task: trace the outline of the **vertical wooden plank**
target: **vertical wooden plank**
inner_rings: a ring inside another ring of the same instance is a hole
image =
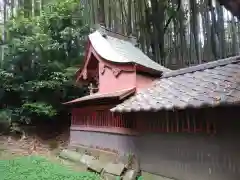
[[[84,117],[84,122],[85,120],[84,125],[87,126],[87,124],[88,115],[87,113]]]
[[[106,127],[107,127],[106,122],[106,111],[103,111],[103,126]]]
[[[88,126],[91,127],[91,122],[94,116],[93,111],[90,115],[89,113],[88,124]]]
[[[101,127],[105,126],[104,125],[104,114],[102,110],[101,112]]]
[[[165,125],[164,121],[165,123],[165,116],[164,118],[162,114],[158,114],[160,115],[157,117],[159,117],[158,122],[159,120],[160,132],[164,132],[165,127],[164,123]],[[163,113],[162,111],[161,113]],[[160,119],[160,117],[161,117],[161,118]],[[163,117],[163,118],[162,119],[162,117]]]
[[[122,128],[123,128],[122,125],[122,115],[119,115],[119,127]]]
[[[118,123],[119,117],[118,115],[115,122],[115,127],[118,127]]]
[[[107,111],[106,124],[107,122],[107,127],[110,127],[109,121],[110,117],[110,114],[112,113],[108,112]]]
[[[114,116],[112,123],[113,121],[113,127],[116,127],[115,123],[117,116]]]
[[[113,127],[113,121],[115,117],[115,114],[113,113],[111,113],[110,120],[110,126]]]
[[[82,123],[82,117],[78,114],[80,113],[77,113],[76,120],[77,121],[76,124],[81,125]]]
[[[88,125],[90,128],[91,126],[91,122],[94,116],[94,111],[93,114],[92,112],[90,116],[89,114]]]
[[[179,118],[178,114],[179,116],[178,111],[175,111],[175,115],[176,119],[175,117],[176,123],[176,131],[178,134],[179,130]]]
[[[120,127],[123,128],[124,128],[123,123],[123,115],[121,113],[119,117],[120,117]]]
[[[196,117],[195,113],[197,112],[193,112],[192,120],[193,122],[193,132],[196,133],[197,133],[197,128]]]
[[[186,112],[187,116],[187,132],[191,132],[190,122],[190,118],[189,114],[190,116],[189,111]]]
[[[116,116],[115,121],[115,128],[118,127],[118,122],[119,116]]]
[[[88,125],[87,124],[87,118],[88,114],[87,114],[83,116],[84,118],[84,126]]]
[[[71,123],[72,125],[76,125],[75,120],[75,116],[76,115],[72,114],[71,119]]]
[[[145,131],[149,131],[149,121],[146,121],[146,113],[141,113],[141,115],[139,115],[139,120],[140,124],[139,122],[140,131],[147,132]]]
[[[80,114],[75,114],[75,121],[77,125],[81,125],[81,119],[79,115]]]
[[[166,131],[168,134],[169,130],[169,116],[168,111],[165,112],[166,118]]]
[[[162,132],[160,133],[164,132],[165,127],[164,123],[165,125],[164,121],[165,123],[165,117],[163,117],[163,112],[159,113],[158,113],[157,117],[159,126],[159,132]]]
[[[105,113],[105,127],[108,127],[108,115],[109,115],[108,111],[105,111],[104,115]]]
[[[139,131],[143,131],[144,130],[143,127],[144,127],[143,124],[143,118],[140,118],[140,116],[137,122],[138,129]],[[141,115],[141,117],[142,117],[142,116]]]
[[[94,117],[94,112],[92,112],[89,116],[88,122],[88,126],[91,127],[92,125],[91,124],[92,120]]]
[[[84,125],[84,115],[79,113],[78,115],[78,119],[80,120],[78,120],[81,125]]]
[[[189,115],[187,110],[186,110],[183,112],[184,114],[182,121],[182,132],[190,132],[190,120]]]
[[[81,126],[85,125],[84,124],[84,115],[79,116],[80,118],[79,119],[81,123]]]
[[[204,131],[203,126],[203,124],[206,120],[204,116],[202,114],[204,113],[199,111],[201,110],[197,110],[195,114],[194,120],[195,118],[196,127],[195,131],[196,133],[201,132],[203,132]]]
[[[101,124],[101,111],[98,111],[97,120],[95,124],[96,128],[97,127],[99,126],[100,128]]]
[[[212,135],[216,134],[216,124],[213,122],[207,121],[207,132],[208,134],[212,134]]]
[[[112,127],[112,121],[114,117],[114,115],[111,111],[109,114],[109,126]]]
[[[83,126],[87,125],[86,124],[86,115],[82,114],[83,120]]]
[[[95,110],[93,113],[93,117],[91,122],[91,126],[94,126],[94,124],[97,118],[97,112]]]
[[[94,123],[95,128],[96,127],[100,126],[100,121],[99,123],[100,119],[100,113],[101,112],[97,111],[96,116],[96,121]]]
[[[126,115],[122,115],[123,123],[123,128],[127,128],[127,120]]]
[[[146,115],[145,111],[144,113],[142,113],[141,117],[140,115],[140,119],[141,125],[140,123],[141,131],[147,132],[145,131],[149,131],[149,121],[145,121]]]
[[[101,127],[104,127],[104,111],[101,111]]]
[[[169,122],[170,132],[173,133],[176,131],[176,117],[175,112],[171,111],[173,112],[168,112],[169,114]]]
[[[101,110],[100,121],[100,127],[104,126],[103,125],[103,112]]]
[[[140,127],[141,121],[138,116],[139,112],[136,116],[136,130],[139,131],[140,131]]]
[[[93,113],[89,113],[87,116],[87,120],[86,124],[87,128],[89,126],[89,122],[91,118],[92,114]]]
[[[90,113],[86,113],[85,117],[84,115],[85,119],[84,125],[87,127],[88,120],[89,114]]]
[[[121,127],[120,124],[120,116],[118,116],[117,121],[117,127]]]
[[[137,123],[136,118],[135,114],[134,113],[133,120],[133,129],[136,130],[137,130],[137,126],[136,121]]]

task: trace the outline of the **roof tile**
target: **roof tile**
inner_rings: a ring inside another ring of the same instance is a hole
[[[116,112],[143,111],[156,111],[164,109],[182,109],[190,107],[198,108],[204,106],[218,106],[224,104],[240,103],[240,56],[239,56],[229,58],[208,63],[196,66],[173,71],[165,75],[161,78],[153,83],[152,87],[146,89],[141,91],[121,104],[110,110]]]
[[[126,89],[122,90],[109,93],[96,93],[79,98],[63,103],[65,105],[77,103],[80,103],[92,100],[100,100],[107,99],[116,98],[120,100],[122,100],[131,95],[135,93],[136,89],[137,88],[129,88],[131,89]]]
[[[125,37],[121,39],[118,37],[122,35],[119,35],[111,32],[105,29],[103,32],[101,28],[100,29],[96,31],[89,35],[89,39],[93,47],[101,57],[109,61],[117,63],[135,63],[142,66],[158,71],[165,73],[167,72],[171,72],[171,70],[162,66],[149,58],[149,57],[142,52],[139,48],[135,47],[129,39],[129,37]],[[116,37],[113,36],[115,35]]]

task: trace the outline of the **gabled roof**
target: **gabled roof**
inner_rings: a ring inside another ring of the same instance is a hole
[[[75,99],[71,101],[63,103],[65,105],[71,104],[80,103],[92,100],[98,100],[109,99],[113,99],[113,98],[118,100],[120,101],[131,95],[135,93],[136,89],[135,88],[132,88],[128,89],[124,89],[120,91],[116,91],[111,93],[95,93],[90,95]]]
[[[152,87],[139,92],[134,96],[125,101],[114,108],[110,111],[117,112],[144,111],[158,111],[164,109],[182,109],[191,107],[198,108],[205,106],[209,106],[213,107],[225,104],[235,104],[240,103],[240,56],[237,56],[196,66],[173,71],[165,75],[154,83]]]
[[[165,73],[171,71],[171,70],[164,67],[153,61],[131,42],[131,38],[118,34],[109,31],[103,28],[100,28],[88,36],[92,45],[95,50],[100,56],[106,60],[111,62],[124,64],[125,63],[134,63],[141,66]]]

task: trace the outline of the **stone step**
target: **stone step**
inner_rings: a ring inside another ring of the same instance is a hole
[[[124,171],[125,166],[124,165],[123,163],[113,163],[111,162],[107,164],[104,168],[105,172],[108,173],[118,176],[121,176],[123,171]]]
[[[136,170],[130,169],[128,170],[127,170],[123,176],[123,180],[136,180],[137,176],[138,176],[138,172]]]
[[[100,161],[94,157],[86,154],[82,154],[75,151],[73,150],[65,149],[60,152],[59,157],[65,160],[77,163],[76,166],[82,166],[86,167],[87,170],[93,171],[97,173],[101,174],[102,171],[105,165],[106,164]]]
[[[88,169],[89,171],[94,172],[100,174],[102,174],[104,168],[104,164],[102,163],[98,160],[92,160],[90,164],[89,162]]]
[[[80,162],[82,155],[83,154],[78,153],[78,152],[66,149],[65,149],[61,151],[59,155],[60,158],[68,160],[74,162]]]
[[[80,146],[72,146],[67,149],[63,150],[60,154],[60,158],[61,157],[65,159],[69,159],[70,161],[77,162],[78,164],[86,166],[87,170],[93,172],[94,172],[100,175],[106,179],[112,180],[113,179],[115,180],[119,178],[119,179],[128,180],[135,180],[138,174],[139,169],[133,169],[135,170],[129,169],[126,165],[128,160],[127,156],[123,158],[119,157],[114,153],[86,147]]]
[[[94,159],[94,157],[89,155],[83,154],[80,159],[80,162],[87,165],[88,166],[91,164]]]
[[[81,172],[87,172],[88,170],[87,166],[84,164],[80,163],[76,163],[65,159],[61,159],[62,164],[66,165],[67,167],[71,167],[75,170]]]
[[[111,152],[98,149],[87,147],[79,145],[73,145],[69,148],[74,149],[78,152],[82,154],[88,154],[95,157],[100,160],[104,162],[112,162],[116,160],[118,156],[116,153]]]

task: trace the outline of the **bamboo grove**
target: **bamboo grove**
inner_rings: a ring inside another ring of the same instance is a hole
[[[239,51],[239,26],[237,18],[232,16],[227,10],[214,0],[126,0],[80,0],[80,4],[84,9],[83,11],[85,19],[85,23],[93,25],[98,22],[100,17],[107,27],[122,34],[137,36],[141,49],[152,58],[159,63],[173,69],[200,63],[237,54]],[[39,16],[45,0],[2,0],[1,4],[2,28],[4,32],[4,25],[8,19],[16,14],[18,9],[24,9],[26,16]],[[3,41],[5,34],[3,33]]]
[[[159,63],[173,69],[184,67],[234,55],[239,52],[239,29],[240,27],[237,18],[232,16],[227,10],[214,0],[82,0],[81,2],[85,9],[86,17],[86,23],[95,24],[101,18],[108,28],[123,34],[137,36],[141,49],[152,58]]]

